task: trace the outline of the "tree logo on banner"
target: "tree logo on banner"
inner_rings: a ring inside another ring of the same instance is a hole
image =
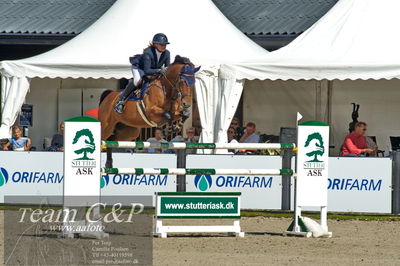
[[[323,139],[320,133],[316,132],[311,134],[310,134],[307,139],[304,147],[309,147],[309,149],[313,149],[305,155],[309,157],[315,157],[311,160],[306,162],[312,162],[321,163],[322,161],[318,159],[318,156],[322,156],[325,152]]]
[[[72,144],[76,144],[74,145],[78,147],[73,151],[77,154],[83,154],[83,157],[75,159],[76,160],[93,160],[95,159],[91,158],[88,157],[88,153],[92,153],[96,150],[96,146],[94,140],[92,132],[88,129],[83,129],[79,131],[77,131]]]

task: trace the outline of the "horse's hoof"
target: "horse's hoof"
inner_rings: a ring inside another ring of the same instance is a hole
[[[172,120],[172,114],[169,112],[165,112],[164,115],[168,120]]]
[[[184,118],[184,119],[189,117],[190,115],[190,110],[185,109],[187,110],[182,111],[182,118]]]

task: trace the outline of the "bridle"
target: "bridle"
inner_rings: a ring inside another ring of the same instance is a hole
[[[184,110],[185,109],[189,107],[183,106],[183,99],[186,97],[192,97],[192,95],[190,92],[189,94],[183,93],[181,84],[184,82],[186,83],[186,81],[181,81],[185,78],[181,77],[184,76],[190,78],[194,78],[194,75],[180,73],[175,80],[175,82],[174,83],[169,80],[167,76],[163,72],[163,76],[168,82],[171,86],[172,87],[172,91],[176,91],[177,92],[176,95],[172,96],[172,101],[175,101],[179,99],[181,100],[181,106]],[[192,85],[193,86],[188,86],[190,87],[194,86]]]

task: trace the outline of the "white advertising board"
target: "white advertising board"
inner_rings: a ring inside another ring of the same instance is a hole
[[[392,160],[389,158],[371,158],[365,157],[361,158],[343,157],[329,157],[329,164],[328,193],[328,211],[337,212],[382,213],[391,213],[391,200],[392,168]],[[310,211],[319,211],[318,207],[304,207],[303,210]],[[293,196],[293,185],[291,192]],[[292,200],[292,211],[293,209],[293,198]]]
[[[328,200],[329,200],[328,211],[347,212],[360,212],[383,213],[391,213],[392,173],[392,160],[389,158],[358,158],[336,157],[330,157],[329,160]]]
[[[0,151],[0,203],[4,203],[4,196],[27,196],[31,195],[62,196],[64,179],[63,172],[63,152],[22,152]],[[105,196],[140,195],[154,196],[155,192],[176,192],[176,177],[173,175],[110,175],[99,180],[104,180],[104,183],[99,182],[101,194]],[[169,168],[176,167],[176,154],[147,154],[113,153],[114,165],[117,167],[129,166],[148,167],[164,167]],[[106,154],[102,152],[101,156],[103,165],[105,161]],[[61,204],[59,202],[48,202],[53,203]],[[55,197],[48,200],[55,200]]]
[[[245,209],[281,209],[281,194],[282,189],[281,180],[281,176],[241,176],[229,175],[225,176],[221,175],[188,175],[186,179],[187,185],[186,184],[187,192],[241,192],[241,206]],[[228,168],[277,169],[282,169],[282,161],[280,156],[234,155],[188,155],[186,161],[186,168]]]
[[[36,195],[57,196],[61,196],[63,192],[63,154],[60,152],[28,152],[6,151],[0,151],[0,203],[4,203],[4,196],[23,196]]]

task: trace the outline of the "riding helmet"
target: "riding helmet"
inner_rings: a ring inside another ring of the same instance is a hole
[[[162,33],[158,33],[154,35],[152,42],[154,44],[162,44],[164,45],[169,44],[168,39],[166,35]]]

